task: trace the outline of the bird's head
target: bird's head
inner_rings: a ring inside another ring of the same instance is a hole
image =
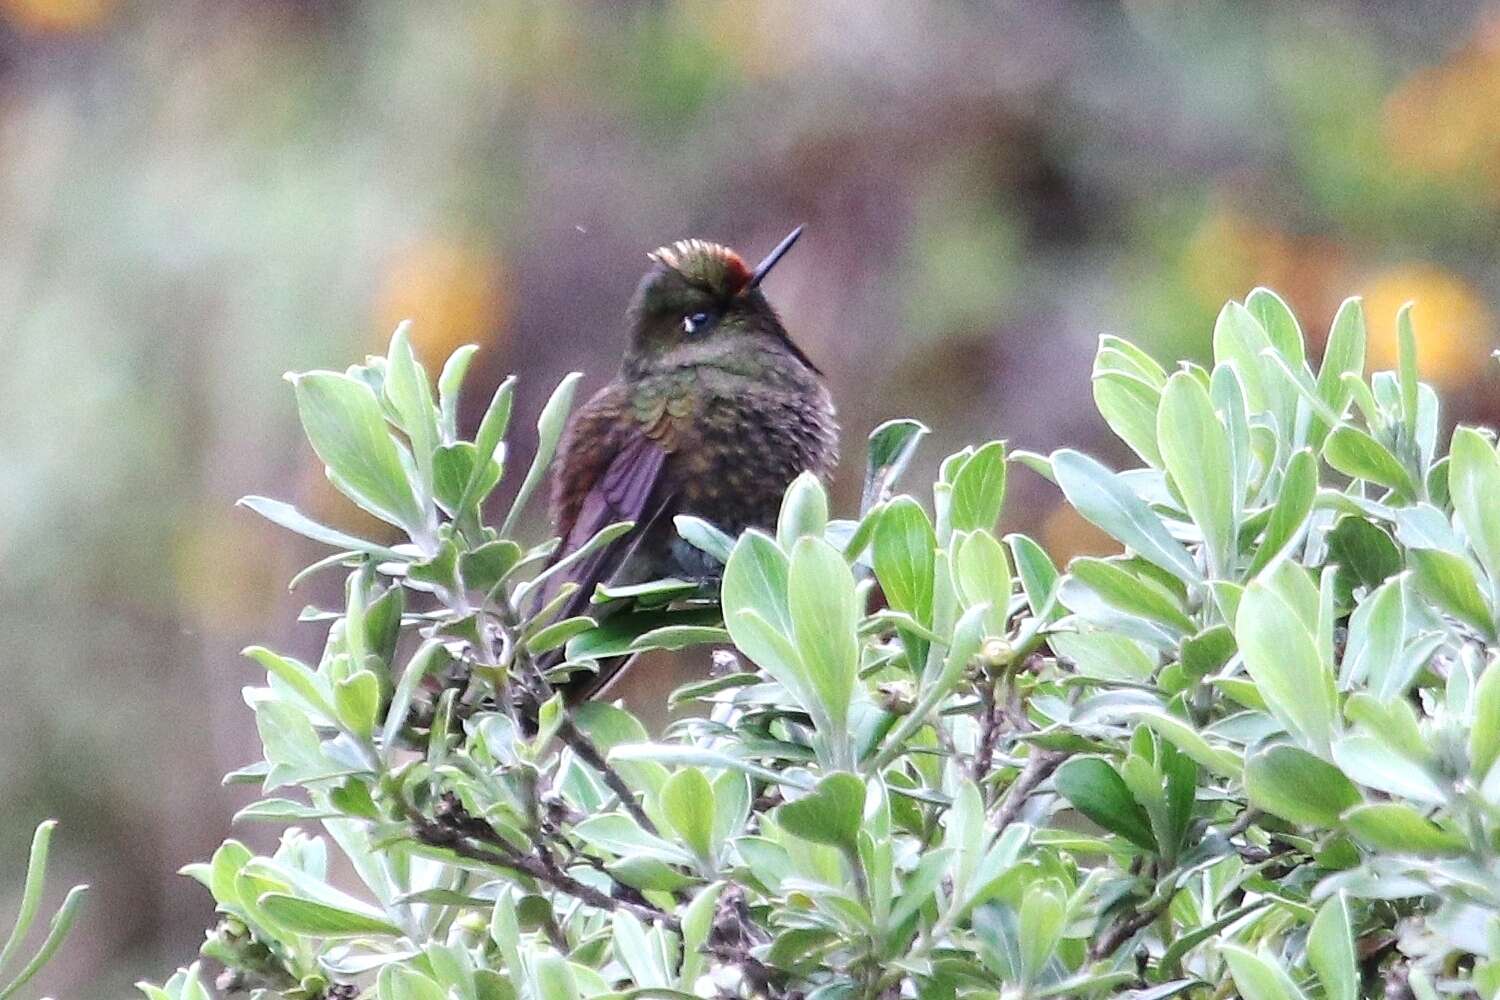
[[[786,349],[811,370],[817,371],[788,337],[774,309],[759,288],[761,282],[803,232],[799,225],[753,269],[729,247],[697,239],[683,240],[649,253],[652,265],[639,283],[630,307],[632,338],[625,360],[626,374],[642,375],[663,368],[719,363],[756,347],[771,346]]]

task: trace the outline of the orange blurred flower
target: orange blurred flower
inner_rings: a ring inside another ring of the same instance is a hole
[[[1493,125],[1500,116],[1500,14],[1480,18],[1468,43],[1443,62],[1417,71],[1391,92],[1384,105],[1383,134],[1394,163],[1414,173],[1445,179],[1483,178],[1493,194],[1500,196],[1500,133]]]
[[[1079,556],[1105,556],[1119,554],[1123,548],[1119,542],[1080,515],[1072,506],[1063,500],[1044,519],[1041,533],[1043,546],[1059,566],[1065,567],[1070,560]]]
[[[1205,308],[1217,309],[1225,300],[1242,297],[1249,289],[1261,285],[1275,290],[1287,300],[1306,325],[1315,326],[1314,317],[1331,316],[1340,299],[1347,268],[1344,247],[1322,236],[1294,234],[1262,223],[1228,204],[1220,203],[1205,216],[1185,248],[1182,264],[1187,284]]]
[[[1482,368],[1493,341],[1495,319],[1479,293],[1461,277],[1430,263],[1416,262],[1394,266],[1374,276],[1364,286],[1365,311],[1368,324],[1367,368],[1372,371],[1396,369],[1398,362],[1396,313],[1408,300],[1414,303],[1412,316],[1417,342],[1419,370],[1424,379],[1443,386],[1464,385]]]
[[[35,33],[65,33],[86,30],[100,25],[116,8],[118,0],[0,0],[0,14],[23,30]]]
[[[429,369],[436,371],[454,349],[467,343],[484,343],[502,334],[506,325],[503,263],[485,246],[451,237],[432,236],[405,247],[387,265],[376,296],[375,327],[383,341],[404,318],[413,320],[412,337],[415,349]]]

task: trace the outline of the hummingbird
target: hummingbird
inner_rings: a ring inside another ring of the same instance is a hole
[[[799,225],[753,269],[727,246],[696,239],[679,241],[648,253],[651,265],[636,288],[627,313],[630,335],[619,374],[573,415],[561,441],[551,499],[552,514],[562,541],[553,562],[568,557],[606,525],[630,520],[635,527],[550,580],[541,600],[544,604],[566,581],[579,584],[557,619],[585,613],[598,618],[611,612],[608,606],[589,606],[598,583],[622,585],[672,577],[707,583],[723,572],[717,561],[678,536],[673,518],[693,514],[734,537],[747,528],[773,526],[785,488],[807,470],[828,481],[837,462],[838,432],[834,403],[818,368],[792,340],[760,286],[802,233]],[[571,705],[602,691],[626,665],[624,660],[600,663],[598,673],[575,674],[561,688]]]

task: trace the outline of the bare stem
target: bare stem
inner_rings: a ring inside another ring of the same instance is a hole
[[[597,908],[607,910],[623,910],[646,922],[656,922],[676,931],[680,926],[678,919],[658,908],[647,904],[616,898],[577,880],[547,859],[523,854],[492,832],[483,828],[482,822],[466,817],[449,823],[430,818],[409,807],[407,812],[418,838],[423,842],[448,849],[462,857],[522,874]]]
[[[1008,788],[999,808],[995,814],[993,827],[997,834],[1017,819],[1029,795],[1055,772],[1067,755],[1060,751],[1052,751],[1033,746],[1022,771]]]
[[[1107,957],[1142,929],[1148,926],[1160,916],[1170,902],[1170,896],[1164,900],[1150,904],[1144,909],[1130,913],[1119,920],[1094,942],[1090,949],[1091,959],[1098,960]]]
[[[608,762],[591,739],[578,728],[569,709],[564,707],[562,719],[557,731],[558,736],[580,760],[597,773],[622,806],[642,828],[653,834],[659,831],[636,799],[634,794],[615,768]],[[493,596],[496,616],[512,651],[512,661],[535,711],[552,696],[552,689],[529,651],[521,640],[519,619],[507,593],[502,588]]]

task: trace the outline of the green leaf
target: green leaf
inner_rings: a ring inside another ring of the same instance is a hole
[[[991,634],[1000,635],[1004,633],[1012,586],[1012,576],[1005,548],[989,531],[978,531],[963,537],[951,562],[954,584],[964,610],[977,605],[988,604],[990,609],[987,619],[987,626]]]
[[[1303,616],[1286,603],[1284,598],[1260,578],[1248,585],[1241,601],[1235,625],[1236,637],[1247,669],[1273,714],[1312,751],[1326,756],[1336,725],[1336,696],[1331,668],[1323,662]]]
[[[471,473],[456,509],[462,514],[466,514],[483,492],[490,462],[497,458],[497,451],[501,446],[511,418],[515,380],[514,376],[509,376],[497,387],[474,438],[475,460]]]
[[[550,951],[534,962],[533,971],[536,997],[540,1000],[579,1000],[580,996],[574,975],[568,962],[558,954]]]
[[[862,494],[861,513],[868,512],[885,499],[895,481],[904,471],[922,438],[928,433],[928,428],[917,420],[899,419],[882,423],[869,435],[867,450],[867,470]]]
[[[1263,328],[1273,348],[1294,368],[1305,363],[1305,348],[1303,335],[1299,325],[1287,303],[1275,292],[1267,288],[1257,286],[1246,299],[1245,307]]]
[[[1058,484],[1069,501],[1081,515],[1149,561],[1189,583],[1202,583],[1202,577],[1187,550],[1170,535],[1158,516],[1115,474],[1093,459],[1076,451],[1064,449],[1053,453],[1051,460]]]
[[[1346,423],[1334,428],[1323,444],[1323,458],[1330,466],[1352,478],[1362,479],[1394,490],[1408,502],[1417,496],[1417,488],[1408,470],[1394,454],[1367,432]]]
[[[1161,392],[1159,388],[1134,375],[1116,371],[1100,371],[1096,363],[1092,384],[1096,407],[1114,433],[1151,466],[1160,467],[1162,463],[1157,437],[1157,423]]]
[[[413,489],[385,421],[381,406],[370,385],[344,374],[316,371],[288,376],[294,387],[302,424],[315,451],[326,466],[330,480],[353,501],[373,515],[401,527],[415,537],[426,532],[426,517]]]
[[[1193,633],[1197,628],[1181,607],[1177,597],[1144,573],[1134,572],[1118,562],[1087,557],[1078,557],[1068,566],[1071,575],[1099,595],[1106,603],[1129,614],[1139,616],[1166,626],[1180,635]]]
[[[614,522],[601,529],[580,546],[549,566],[536,576],[517,588],[513,596],[514,604],[524,607],[530,595],[539,592],[545,581],[564,574],[567,570],[631,531],[634,526],[633,522]],[[553,610],[560,606],[559,598],[553,598]]]
[[[804,666],[807,689],[814,693],[836,732],[845,732],[859,662],[858,613],[853,576],[840,553],[820,538],[803,537],[796,543],[790,562],[787,587],[792,632]]]
[[[675,868],[656,858],[632,856],[605,862],[605,867],[612,877],[624,884],[644,891],[677,892],[701,884],[701,879],[683,874]]]
[[[607,615],[600,626],[571,639],[567,646],[567,659],[575,661],[625,655],[661,641],[659,648],[673,648],[671,643],[707,637],[699,629],[717,627],[721,620],[719,613],[714,608],[696,607],[679,610],[652,609],[638,612],[620,612]]]
[[[713,788],[698,767],[686,766],[674,773],[661,791],[661,809],[672,827],[698,857],[711,860],[713,854],[713,829],[715,813]]]
[[[1160,364],[1146,352],[1132,343],[1119,337],[1106,334],[1100,336],[1095,361],[1095,371],[1111,371],[1129,375],[1158,390],[1164,387],[1167,376]],[[1151,425],[1154,429],[1154,418]]]
[[[1344,814],[1343,823],[1355,839],[1376,851],[1397,854],[1414,854],[1422,856],[1456,856],[1466,853],[1469,846],[1465,838],[1442,828],[1408,805],[1396,802],[1357,805]]]
[[[1461,427],[1454,432],[1450,448],[1449,489],[1456,517],[1491,581],[1500,580],[1500,491],[1500,457],[1491,443],[1481,432],[1469,427]]]
[[[236,911],[242,910],[243,906],[236,889],[236,878],[253,856],[246,846],[235,840],[229,839],[224,841],[212,856],[209,868],[209,888],[215,900],[220,906]]]
[[[426,373],[416,358],[409,337],[410,321],[404,321],[395,332],[389,346],[384,384],[384,394],[400,419],[400,426],[407,434],[417,471],[417,501],[425,509],[434,494],[434,456],[441,439],[438,419]]]
[[[1178,372],[1170,377],[1162,394],[1158,416],[1157,435],[1163,461],[1189,513],[1203,535],[1211,576],[1224,576],[1233,558],[1236,530],[1234,485],[1226,429],[1216,415],[1208,393],[1200,381],[1186,372]]]
[[[639,919],[627,911],[621,910],[615,912],[612,920],[614,957],[628,970],[631,980],[637,985],[648,989],[665,987],[669,981],[667,970],[661,966],[659,953],[653,948]]]
[[[1443,611],[1464,622],[1490,637],[1495,635],[1494,616],[1478,581],[1474,567],[1466,558],[1445,551],[1434,549],[1411,548],[1407,550],[1407,557],[1412,567],[1417,589]]]
[[[1349,779],[1392,795],[1434,805],[1444,804],[1448,796],[1423,766],[1409,759],[1379,736],[1368,733],[1355,733],[1341,738],[1333,744],[1332,755],[1335,762]]]
[[[1184,669],[1191,678],[1203,678],[1222,669],[1238,650],[1232,630],[1227,625],[1219,624],[1203,630],[1182,642],[1180,649],[1180,657]]]
[[[351,938],[373,936],[400,936],[401,929],[380,916],[354,911],[280,892],[267,892],[257,899],[258,908],[280,928],[292,934],[328,938]]]
[[[1398,311],[1397,317],[1398,365],[1403,422],[1409,435],[1416,437],[1419,401],[1419,385],[1417,368],[1416,341],[1411,316],[1413,303],[1407,301]]]
[[[516,521],[524,511],[530,498],[545,476],[555,454],[565,428],[578,381],[583,377],[581,372],[572,372],[563,378],[543,408],[537,421],[538,443],[534,458],[499,532],[502,537],[513,537]],[[481,436],[484,429],[481,424]]]
[[[724,882],[716,882],[701,889],[683,911],[682,918],[683,957],[677,987],[682,990],[692,990],[706,965],[705,949],[712,929],[718,901],[725,887]]]
[[[1143,710],[1135,717],[1197,763],[1223,777],[1239,780],[1243,772],[1243,761],[1238,754],[1224,748],[1212,746],[1205,737],[1188,722],[1158,710]]]
[[[1054,620],[1060,613],[1056,599],[1058,584],[1060,576],[1050,558],[1038,543],[1024,534],[1014,533],[1005,536],[1004,540],[1011,550],[1012,560],[1032,614],[1045,621]]]
[[[1219,945],[1219,953],[1227,962],[1242,1000],[1307,1000],[1306,995],[1300,990],[1279,965],[1240,946],[1225,942]]]
[[[828,499],[822,483],[815,474],[804,470],[790,485],[785,492],[778,519],[777,530],[777,542],[783,549],[790,550],[800,537],[823,537],[828,521]]]
[[[1365,358],[1366,328],[1362,305],[1358,298],[1349,298],[1342,303],[1332,323],[1317,381],[1317,392],[1330,409],[1341,414],[1350,399],[1350,388],[1344,377],[1347,375],[1356,380],[1362,376]]]
[[[933,567],[936,544],[935,531],[925,510],[913,498],[903,496],[893,499],[876,515],[873,536],[873,567],[890,606],[909,615],[923,625],[931,626],[933,603]]]
[[[954,531],[987,531],[993,529],[1003,508],[1007,480],[1004,442],[992,441],[980,447],[962,466],[954,479],[950,510],[950,525]]]
[[[1340,686],[1346,689],[1362,684],[1367,685],[1382,701],[1393,696],[1387,689],[1404,645],[1407,610],[1402,580],[1398,578],[1386,582],[1361,601],[1350,616],[1347,641],[1341,671]]]
[[[655,628],[641,634],[630,643],[630,650],[637,652],[656,650],[681,650],[701,645],[728,644],[732,639],[725,629],[715,626],[681,624]]]
[[[343,550],[367,553],[388,561],[405,561],[410,558],[387,547],[345,533],[312,521],[289,504],[269,498],[251,495],[241,498],[236,504],[251,510],[274,523],[303,536]]]
[[[1257,807],[1295,824],[1316,828],[1329,828],[1338,824],[1341,813],[1362,800],[1359,791],[1338,768],[1303,750],[1284,744],[1275,744],[1250,756],[1246,761],[1244,777],[1247,795]]]
[[[1312,510],[1318,486],[1317,462],[1310,449],[1302,449],[1291,455],[1284,473],[1281,490],[1274,506],[1259,547],[1247,573],[1250,579],[1257,575],[1278,555],[1301,537]]]
[[[1067,913],[1061,884],[1055,880],[1048,880],[1040,884],[1029,887],[1021,904],[1019,919],[1019,939],[1022,979],[1028,985],[1037,983],[1047,963],[1054,955],[1063,932]]]
[[[316,673],[309,667],[297,660],[281,656],[263,647],[251,646],[242,650],[242,654],[254,660],[272,676],[281,681],[309,708],[319,713],[331,724],[339,717],[330,701],[327,680]]]
[[[1073,632],[1057,632],[1049,636],[1048,642],[1055,653],[1073,664],[1079,675],[1102,680],[1144,681],[1150,678],[1156,667],[1156,660],[1139,642],[1114,632],[1093,629]]]
[[[1367,692],[1353,692],[1345,703],[1345,715],[1352,722],[1369,732],[1379,734],[1382,741],[1410,760],[1424,762],[1431,758],[1431,748],[1427,739],[1422,735],[1416,712],[1410,701],[1403,698],[1381,699]]]
[[[9,965],[33,923],[39,909],[45,886],[45,877],[50,851],[51,840],[57,824],[56,819],[41,822],[35,829],[30,848],[25,878],[15,923],[0,953],[0,973]]]
[[[526,641],[527,649],[534,654],[540,654],[562,646],[575,636],[580,635],[597,627],[596,620],[587,616],[576,616],[553,623],[539,630]]]
[[[395,688],[383,725],[381,739],[381,754],[388,767],[400,746],[399,734],[406,724],[416,690],[428,673],[445,660],[447,654],[440,639],[429,639],[413,654]]]
[[[1155,852],[1157,848],[1147,814],[1136,801],[1118,772],[1100,757],[1074,757],[1062,765],[1055,774],[1053,780],[1055,788],[1076,810],[1106,830],[1120,835],[1148,852]]]
[[[890,917],[891,926],[900,927],[931,900],[953,863],[955,851],[946,847],[924,852],[915,869],[905,877],[894,903]]]
[[[468,344],[460,347],[451,354],[445,363],[438,380],[440,419],[442,438],[445,442],[453,443],[458,435],[457,425],[458,409],[462,386],[471,362],[478,349],[478,345]]]
[[[812,792],[780,807],[776,814],[777,823],[788,832],[804,840],[853,851],[862,822],[866,791],[863,779],[849,772],[835,772],[821,778]]]
[[[1353,584],[1372,590],[1402,569],[1401,554],[1386,532],[1362,516],[1342,516],[1326,538],[1331,558],[1354,575]]]
[[[1479,677],[1472,694],[1471,725],[1469,736],[1469,754],[1472,780],[1482,782],[1500,756],[1500,663],[1490,662]]]
[[[789,559],[773,539],[753,528],[740,537],[726,565],[721,588],[721,598],[727,621],[741,611],[753,611],[783,634],[790,633],[792,627],[787,595],[789,574]],[[735,632],[732,623],[729,631]]]
[[[921,694],[914,706],[887,736],[881,749],[869,765],[870,771],[877,771],[910,748],[909,742],[914,734],[925,725],[929,716],[953,691],[980,650],[988,607],[981,604],[964,612],[953,629],[953,639],[939,669],[929,668],[922,678]]]
[[[234,815],[232,822],[236,824],[245,821],[296,822],[341,816],[342,813],[304,804],[293,800],[282,798],[272,798],[253,803],[240,810]]]
[[[1308,931],[1307,948],[1309,962],[1316,972],[1323,987],[1325,1000],[1359,1000],[1361,977],[1356,956],[1355,943],[1345,896],[1340,892],[1327,899],[1319,910]]]
[[[500,583],[520,562],[522,551],[518,544],[508,539],[497,539],[460,554],[459,559],[459,572],[465,586],[485,594],[492,593]]]
[[[467,441],[439,446],[434,455],[434,475],[433,492],[438,505],[456,519],[470,512],[465,508],[465,497],[468,486],[477,468],[481,476],[472,499],[482,502],[500,481],[503,471],[499,463],[492,458],[481,463],[475,446]]]
[[[706,520],[691,515],[679,515],[674,518],[674,526],[680,537],[696,548],[714,557],[721,563],[727,563],[735,543],[734,539]]]
[[[574,833],[586,843],[617,855],[652,857],[671,864],[690,864],[692,859],[682,848],[644,830],[631,818],[621,813],[607,813],[590,817],[575,825]]]
[[[391,962],[381,968],[377,982],[377,1000],[445,1000],[443,991],[434,980],[402,964]]]
[[[334,689],[334,697],[338,720],[353,733],[363,739],[368,739],[374,731],[380,706],[380,683],[375,674],[369,670],[361,669],[336,683]]]
[[[1254,316],[1243,305],[1230,301],[1221,310],[1216,320],[1213,335],[1214,361],[1232,363],[1241,380],[1251,412],[1271,412],[1282,426],[1289,426],[1282,409],[1279,385],[1266,378],[1263,354],[1272,347],[1269,337]]]
[[[6,1000],[33,978],[54,957],[71,931],[76,921],[89,887],[85,885],[78,885],[69,890],[62,903],[49,922],[48,932],[35,954],[10,982],[0,990],[0,1000]]]

